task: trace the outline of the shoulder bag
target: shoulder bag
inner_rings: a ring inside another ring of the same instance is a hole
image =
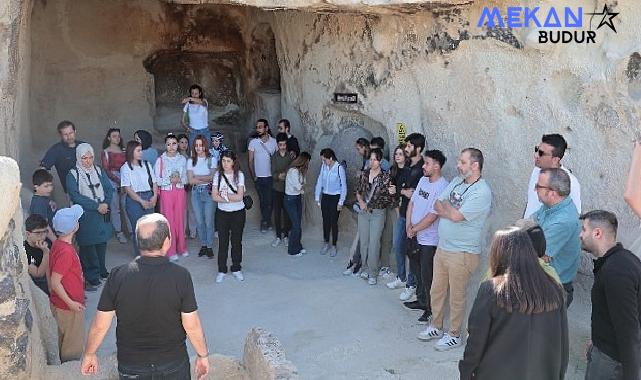
[[[250,210],[253,206],[253,200],[250,195],[244,195],[243,198],[244,205],[246,210]],[[221,177],[223,177],[227,185],[232,191],[235,195],[237,192],[224,174],[224,173],[220,172],[219,175],[218,183],[218,187],[220,190],[220,185]]]

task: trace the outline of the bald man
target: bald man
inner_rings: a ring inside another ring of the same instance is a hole
[[[209,370],[207,345],[198,314],[191,276],[186,269],[169,261],[166,254],[171,244],[168,221],[161,214],[148,214],[139,219],[136,226],[136,235],[141,254],[129,263],[115,268],[111,273],[103,290],[89,334],[81,367],[82,374],[89,375],[98,373],[98,362],[96,352],[110,327],[114,315],[117,315],[116,338],[119,378],[135,378],[145,379],[155,377],[166,379],[190,379],[191,370],[185,341],[188,337],[197,355],[195,363],[195,374],[198,379],[204,378]]]

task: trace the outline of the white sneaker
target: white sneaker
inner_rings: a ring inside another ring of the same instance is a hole
[[[301,249],[299,252],[300,255],[306,254],[306,250],[305,249]]]
[[[337,251],[336,246],[331,246],[328,250],[329,256],[332,257],[336,257],[337,255]]]
[[[418,339],[424,341],[429,341],[435,339],[439,339],[443,337],[443,331],[434,327],[430,324],[426,329],[420,332],[417,336]]]
[[[408,286],[410,287],[405,287],[404,291],[401,293],[399,297],[401,301],[407,301],[409,300],[415,295],[416,291],[416,287],[414,286]]]
[[[379,271],[379,276],[382,276],[383,278],[387,278],[391,276],[392,273],[389,267],[381,267]]]
[[[385,285],[390,289],[394,289],[398,288],[405,287],[406,283],[400,280],[400,278],[396,277],[395,281],[389,282]]]
[[[371,285],[376,285],[377,283],[377,279],[374,277],[369,277],[368,280],[368,284]]]
[[[462,345],[462,341],[460,337],[456,337],[449,334],[450,333],[445,333],[435,346],[434,348],[438,351],[446,351],[458,347]]]
[[[244,281],[244,277],[242,272],[240,271],[236,271],[238,272],[232,272],[232,275],[239,281]]]
[[[369,277],[368,273],[364,271],[362,271],[359,276],[360,276],[360,278],[367,280]]]
[[[215,280],[216,283],[222,283],[224,279],[225,275],[225,273],[219,272],[218,273]]]
[[[282,240],[284,246],[287,247],[288,247],[288,237],[284,237]]]
[[[189,253],[190,252],[186,251],[182,253],[181,252],[180,257],[188,257],[189,255]]]
[[[170,256],[169,259],[172,262],[177,262],[178,260],[178,256],[176,255],[172,255],[174,256]]]
[[[324,243],[324,244],[320,251],[320,255],[325,255],[329,249],[329,245],[328,243]]]
[[[272,247],[278,247],[281,243],[281,239],[279,238],[275,238],[271,244]]]
[[[116,235],[117,238],[120,243],[121,244],[125,244],[127,243],[127,239],[124,234],[123,232],[118,232]]]

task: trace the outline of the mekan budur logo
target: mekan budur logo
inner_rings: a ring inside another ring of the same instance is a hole
[[[526,28],[532,26],[547,28],[549,30],[539,30],[539,43],[595,43],[597,33],[593,30],[559,30],[563,28],[572,28],[579,29],[584,26],[585,16],[593,16],[590,20],[599,21],[596,31],[605,26],[609,27],[615,34],[617,32],[612,20],[620,13],[611,11],[605,4],[603,10],[597,13],[584,13],[582,6],[575,9],[568,7],[559,8],[551,7],[546,12],[539,7],[534,8],[514,6],[507,7],[505,15],[496,7],[490,8],[484,7],[477,26],[481,27],[485,25],[489,28],[499,27],[504,28]]]

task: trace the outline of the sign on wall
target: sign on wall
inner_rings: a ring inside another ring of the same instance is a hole
[[[355,93],[334,93],[334,101],[337,103],[344,103],[353,104],[358,103],[358,95]]]
[[[405,140],[406,136],[406,130],[407,128],[405,124],[403,123],[396,123],[396,131],[399,144]]]

